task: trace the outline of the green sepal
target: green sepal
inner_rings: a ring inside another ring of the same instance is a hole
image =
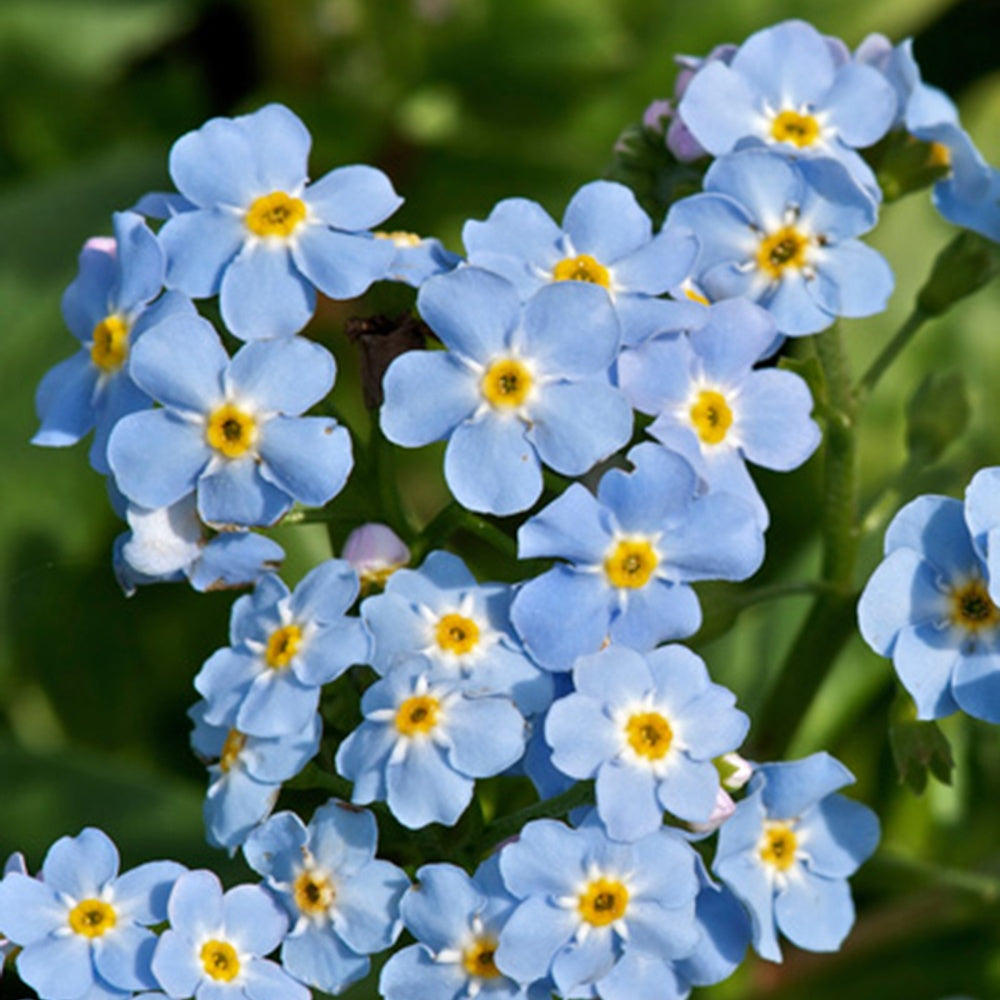
[[[907,194],[927,188],[948,175],[951,169],[949,163],[941,157],[941,148],[938,144],[925,142],[900,129],[891,133],[875,146],[866,152],[865,157],[875,172],[886,203],[896,200]]]
[[[906,447],[912,457],[925,465],[936,461],[967,427],[971,413],[964,377],[959,371],[940,373],[933,372],[927,375],[908,402],[906,409]]]
[[[916,708],[911,698],[901,690],[897,695],[890,710],[889,734],[890,744],[901,782],[905,783],[915,794],[922,794],[927,785],[928,774],[933,775],[940,783],[950,785],[954,761],[948,740],[934,721],[918,720],[916,716]]]
[[[997,245],[977,234],[969,231],[962,231],[938,254],[929,277],[917,297],[917,308],[927,316],[938,316],[946,312],[952,305],[988,284],[1000,271],[1000,250]]]

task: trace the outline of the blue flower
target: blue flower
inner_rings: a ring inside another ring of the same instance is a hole
[[[311,140],[303,123],[286,107],[272,103],[249,115],[232,118],[215,118],[177,140],[170,153],[170,172],[176,186],[195,209],[170,215],[159,235],[168,257],[166,284],[196,298],[219,294],[223,320],[232,333],[244,340],[293,335],[309,321],[315,309],[317,288],[333,299],[350,299],[364,292],[373,281],[383,278],[395,252],[391,243],[373,239],[368,229],[384,220],[402,203],[385,174],[369,166],[354,165],[332,170],[310,186],[307,182],[307,161]]]
[[[687,85],[678,113],[696,140],[715,156],[729,153],[751,141],[762,143],[792,157],[832,157],[838,159],[873,198],[880,198],[877,182],[854,148],[870,146],[887,133],[898,108],[895,93],[883,76],[870,66],[838,59],[828,39],[806,22],[791,19],[752,34],[729,59],[707,60]]]
[[[195,687],[208,703],[203,719],[211,725],[233,726],[247,735],[273,737],[300,732],[308,726],[318,707],[321,686],[336,679],[351,665],[367,662],[370,640],[361,619],[344,614],[358,596],[358,576],[348,562],[330,559],[320,564],[304,577],[293,592],[275,575],[265,576],[251,594],[237,599],[231,611],[230,646],[217,651],[207,660],[195,679]]]
[[[207,704],[202,700],[188,712],[195,726],[191,736],[192,747],[209,765],[209,783],[204,808],[207,838],[214,846],[225,847],[233,854],[252,829],[269,815],[277,799],[283,782],[295,776],[318,753],[322,729],[321,718],[316,714],[300,732],[276,737],[255,737],[230,727],[209,725],[204,719]]]
[[[284,550],[273,540],[249,531],[210,532],[197,515],[196,496],[192,494],[169,506],[155,509],[141,508],[122,499],[129,530],[116,539],[114,549],[114,568],[118,581],[127,595],[131,596],[139,585],[187,579],[195,590],[208,591],[254,585],[262,576],[278,569],[284,558]]]
[[[354,783],[352,802],[363,804],[377,800],[386,801],[394,816],[405,826],[413,829],[435,822],[453,825],[471,800],[475,778],[496,775],[522,757],[526,735],[524,719],[508,699],[496,696],[468,697],[454,680],[430,675],[427,662],[419,658],[398,667],[366,690],[360,702],[365,721],[340,744],[336,756],[336,770]]]
[[[756,508],[763,528],[768,527],[768,511],[745,467],[747,462],[784,472],[800,466],[817,448],[822,437],[818,426],[810,417],[812,398],[807,385],[798,375],[772,367],[754,371],[753,363],[773,345],[776,333],[770,314],[741,298],[721,302],[707,309],[707,322],[686,336],[656,337],[623,354],[619,361],[619,382],[635,408],[657,417],[648,432],[671,450],[685,457],[712,491],[725,491],[744,498]]]
[[[375,858],[378,830],[372,813],[332,800],[316,810],[308,827],[291,811],[275,814],[251,833],[242,849],[249,865],[266,879],[265,885],[279,898],[290,916],[290,928],[282,944],[281,959],[283,966],[298,979],[327,993],[339,993],[349,984],[365,976],[370,968],[369,954],[389,947],[400,934],[399,900],[410,883],[405,873],[393,864]]]
[[[837,316],[860,317],[883,311],[893,287],[893,274],[882,256],[854,237],[870,230],[878,219],[876,206],[835,159],[817,158],[792,161],[765,149],[749,149],[717,159],[706,174],[703,192],[674,203],[667,218],[697,231],[701,250],[693,278],[711,301],[743,295],[771,311],[779,331],[792,337],[817,332],[831,325]]]
[[[503,888],[496,855],[480,865],[473,878],[452,864],[427,864],[417,871],[417,882],[403,897],[401,908],[406,928],[419,942],[394,954],[381,972],[379,991],[388,1000],[455,1000],[485,996],[495,1000],[549,1000],[551,989],[531,989],[504,976],[497,967],[494,959],[500,928],[517,901]]]
[[[632,307],[677,285],[688,275],[696,253],[696,241],[691,233],[667,227],[654,237],[650,220],[629,188],[616,182],[595,181],[580,187],[566,207],[561,229],[538,203],[518,197],[498,202],[485,222],[469,220],[462,231],[470,263],[505,277],[515,285],[524,300],[549,283],[566,281],[593,284],[606,290],[617,310],[624,330],[629,327]]]
[[[542,490],[541,462],[568,476],[580,475],[628,441],[633,417],[625,398],[610,384],[607,374],[619,347],[619,328],[609,299],[601,290],[569,282],[545,286],[522,307],[517,291],[507,280],[479,269],[465,267],[429,280],[418,293],[418,309],[448,351],[410,351],[396,358],[385,375],[381,426],[389,440],[409,448],[448,438],[444,470],[449,489],[462,505],[474,510],[506,515],[526,509],[536,501]]]
[[[382,232],[378,231],[373,234],[376,238],[387,240],[393,245],[395,252],[387,268],[386,279],[403,282],[417,289],[432,276],[450,271],[463,261],[461,256],[446,249],[439,239],[431,237],[422,238],[413,233],[402,231]]]
[[[597,811],[612,839],[634,841],[654,832],[662,826],[664,809],[684,821],[706,823],[715,808],[721,781],[712,759],[735,749],[745,737],[750,720],[735,708],[735,695],[710,681],[705,665],[695,654],[679,645],[661,647],[643,656],[625,647],[613,645],[598,654],[579,658],[572,672],[576,691],[554,703],[546,716],[545,737],[553,749],[553,765],[578,780],[596,778]]]
[[[63,837],[49,848],[38,879],[10,865],[0,883],[0,931],[22,949],[17,958],[18,975],[46,1000],[75,1000],[79,997],[120,995],[158,986],[149,964],[157,935],[148,928],[167,919],[167,897],[184,867],[171,861],[150,862],[119,875],[119,854],[113,842],[100,830],[88,827],[75,837]]]
[[[869,579],[857,607],[861,634],[876,653],[891,658],[901,682],[914,699],[919,719],[937,719],[958,710],[1000,724],[1000,589],[995,581],[1000,580],[1000,540],[995,532],[1000,523],[1000,509],[996,501],[1000,471],[986,468],[975,475],[966,493],[966,503],[942,496],[920,496],[901,509],[887,528],[884,559]]]
[[[781,961],[778,930],[800,948],[813,951],[836,951],[854,923],[854,908],[846,879],[872,854],[879,839],[879,823],[873,811],[834,792],[855,779],[847,768],[824,752],[800,760],[760,766],[735,814],[721,827],[713,870],[748,909],[752,923],[754,948],[767,960]]]
[[[371,664],[380,674],[388,673],[394,664],[419,654],[432,664],[437,674],[454,677],[469,694],[506,694],[525,715],[545,709],[552,700],[552,679],[529,659],[515,635],[509,616],[512,588],[503,584],[479,584],[460,558],[444,551],[430,552],[420,570],[399,570],[388,579],[384,594],[366,599],[360,611],[375,640]]]
[[[82,345],[81,350],[46,373],[37,389],[36,406],[41,424],[31,442],[45,446],[73,445],[93,427],[95,432],[90,452],[90,463],[98,472],[108,473],[107,439],[115,423],[126,414],[151,407],[152,399],[130,378],[127,361],[132,348],[145,331],[170,315],[195,315],[191,302],[177,292],[169,293],[150,305],[163,288],[164,256],[157,239],[137,214],[124,212],[113,215],[115,239],[89,239],[80,254],[78,275],[63,295],[62,312],[68,327]]]
[[[699,496],[698,478],[687,461],[658,445],[647,443],[633,447],[628,457],[635,471],[609,470],[601,479],[596,497],[577,483],[519,528],[520,558],[553,557],[566,560],[522,586],[512,605],[511,618],[530,655],[547,670],[569,670],[578,656],[599,651],[608,639],[644,651],[664,641],[692,635],[700,627],[700,606],[689,582],[707,579],[743,580],[755,572],[764,557],[763,535],[752,507],[742,499],[722,492]]]
[[[119,488],[133,503],[146,508],[167,507],[196,491],[199,518],[211,525],[270,525],[282,517],[295,501],[321,507],[342,488],[352,465],[349,433],[328,417],[301,417],[302,412],[324,397],[333,384],[335,368],[332,356],[321,346],[300,338],[247,344],[230,360],[211,324],[199,317],[172,317],[146,333],[131,354],[131,375],[163,407],[127,416],[116,425],[109,443],[109,460]]]
[[[639,991],[638,974],[646,960],[656,961],[667,974],[660,995],[671,997],[680,993],[669,964],[694,953],[699,935],[695,919],[695,897],[698,891],[694,851],[679,838],[663,830],[630,844],[613,843],[596,823],[573,830],[553,820],[540,820],[527,824],[516,841],[503,848],[499,861],[504,884],[519,903],[501,930],[495,957],[497,969],[519,982],[528,983],[550,976],[562,996],[638,997],[650,995]]]
[[[170,927],[160,936],[152,961],[153,971],[166,994],[174,999],[192,997],[196,1000],[220,1000],[227,997],[249,1000],[310,1000],[310,991],[286,973],[279,965],[262,957],[276,948],[288,927],[287,917],[272,895],[259,886],[243,884],[224,892],[218,878],[206,869],[186,873],[176,881],[167,905]]]

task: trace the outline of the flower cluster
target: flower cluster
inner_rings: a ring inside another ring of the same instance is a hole
[[[762,566],[771,514],[750,466],[784,473],[803,466],[822,443],[809,384],[775,356],[796,339],[884,310],[895,280],[884,258],[860,239],[876,225],[884,196],[864,151],[900,130],[948,154],[934,197],[946,217],[991,234],[995,177],[917,70],[910,50],[873,35],[855,53],[801,21],[785,22],[684,65],[665,141],[675,160],[699,166],[703,190],[665,205],[660,229],[625,184],[595,180],[572,195],[559,224],[536,202],[512,197],[463,227],[464,257],[404,232],[373,232],[401,203],[386,175],[371,166],[348,165],[308,182],[309,132],[284,106],[213,120],[176,141],[168,161],[177,192],[152,194],[113,219],[114,239],[88,240],[62,310],[82,349],[45,376],[38,390],[39,445],[70,445],[94,428],[91,457],[128,529],[115,546],[122,587],[186,578],[198,590],[252,586],[232,604],[228,645],[211,653],[195,676],[192,747],[209,768],[204,813],[208,841],[243,858],[263,881],[224,889],[214,874],[156,861],[119,876],[117,849],[94,828],[54,844],[35,878],[15,859],[0,883],[0,935],[17,949],[17,972],[45,1000],[91,1000],[155,990],[178,1000],[273,1000],[344,991],[407,929],[413,940],[382,965],[378,986],[386,1000],[577,997],[680,999],[733,973],[749,945],[766,960],[781,961],[780,935],[807,950],[836,951],[855,920],[847,879],[877,846],[875,813],[838,793],[854,776],[829,754],[760,764],[738,756],[752,722],[686,645],[704,621],[697,583],[747,581]],[[1000,468],[975,477],[965,501],[923,496],[898,514],[859,608],[862,635],[893,662],[924,719],[957,710],[999,723]],[[318,294],[353,299],[378,280],[413,286],[418,342],[388,349],[367,441],[327,414],[337,368],[328,346],[307,337]],[[404,505],[371,496],[372,516],[327,511],[358,463],[393,492],[389,443],[412,449],[443,441],[443,477],[454,502],[423,523]],[[277,574],[284,552],[260,530],[307,516],[354,529],[340,550],[289,586]],[[192,301],[217,296],[222,335]],[[283,807],[314,800],[311,820]],[[719,836],[709,873],[707,838]],[[527,810],[507,808],[507,789]]]

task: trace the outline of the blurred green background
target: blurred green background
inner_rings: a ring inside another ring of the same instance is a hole
[[[670,96],[674,52],[698,54],[788,16],[803,16],[853,46],[869,31],[915,37],[925,76],[958,98],[965,123],[991,163],[1000,162],[1000,81],[995,54],[1000,5],[994,0],[700,0],[247,0],[1,0],[0,13],[0,255],[0,421],[4,460],[0,492],[0,854],[21,848],[35,867],[55,837],[97,824],[118,840],[127,865],[165,855],[246,878],[246,870],[204,845],[200,812],[205,774],[187,746],[191,679],[208,654],[227,640],[228,595],[195,595],[183,586],[148,588],[126,601],[110,571],[110,545],[119,528],[82,447],[61,451],[32,449],[33,391],[44,370],[76,349],[60,318],[59,301],[85,237],[110,231],[110,215],[150,189],[169,189],[165,158],[173,139],[213,115],[242,113],[274,99],[292,106],[314,133],[313,177],[343,163],[368,162],[387,170],[406,202],[391,226],[440,236],[456,251],[463,220],[485,217],[497,199],[517,195],[537,199],[558,218],[576,186],[607,171],[615,138],[653,98]],[[783,967],[750,961],[733,980],[701,995],[723,998],[881,998],[1000,997],[1000,911],[995,890],[1000,873],[1000,741],[996,729],[955,718],[944,723],[958,765],[951,788],[932,780],[921,797],[900,784],[885,733],[893,687],[890,666],[853,640],[806,717],[794,720],[793,756],[825,748],[844,759],[860,778],[853,793],[877,809],[884,824],[884,851],[854,882],[861,919],[847,947],[835,957],[790,952]],[[927,328],[882,383],[863,416],[861,452],[863,495],[875,503],[859,571],[859,586],[878,558],[882,526],[900,502],[917,491],[960,494],[975,468],[1000,462],[996,422],[1000,366],[1000,290],[994,285]],[[854,369],[860,372],[904,316],[937,251],[952,235],[923,194],[891,206],[872,241],[891,259],[898,286],[888,315],[845,325]],[[760,705],[806,603],[796,599],[755,607],[729,633],[701,648],[717,680],[732,687],[750,715]],[[905,403],[928,370],[962,372],[973,410],[968,430],[920,479],[892,493],[893,472],[903,463]],[[761,480],[774,513],[764,580],[803,580],[815,572],[814,528],[819,462],[789,476]],[[322,311],[315,331],[338,351],[345,408],[355,405],[349,383],[357,359],[341,335],[344,317],[407,303],[398,290]],[[329,551],[322,529],[285,528],[279,536],[290,552],[289,580]],[[440,493],[440,471],[426,463],[427,486],[408,500],[429,506]],[[9,976],[2,995],[20,995]]]

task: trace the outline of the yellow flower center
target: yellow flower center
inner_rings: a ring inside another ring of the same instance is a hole
[[[578,256],[565,258],[556,264],[552,271],[554,281],[579,281],[596,284],[609,289],[611,285],[609,270],[591,256],[584,253]]]
[[[684,295],[690,300],[705,306],[711,305],[709,299],[701,292],[693,287],[684,287]]]
[[[372,234],[375,238],[387,240],[391,241],[397,248],[413,248],[419,246],[422,242],[422,238],[416,233],[404,231],[376,231]]]
[[[595,926],[606,926],[623,917],[627,908],[629,893],[625,885],[618,880],[599,878],[589,883],[578,899],[578,909],[583,920]]]
[[[942,143],[936,142],[929,143],[927,158],[927,165],[933,167],[951,167],[952,159],[951,149]]]
[[[983,580],[975,578],[953,589],[948,596],[950,604],[949,617],[952,624],[975,634],[995,627],[1000,623],[1000,611],[990,597],[986,586]]]
[[[114,928],[117,922],[117,915],[114,909],[109,903],[93,898],[80,901],[70,912],[68,920],[71,928],[75,933],[86,937],[95,938],[103,936],[106,932]]]
[[[204,971],[212,979],[225,982],[231,982],[240,972],[240,962],[234,947],[227,942],[213,939],[206,942],[201,948],[200,957]]]
[[[208,418],[205,434],[208,444],[227,458],[237,458],[242,456],[253,447],[257,436],[257,425],[253,416],[230,403],[226,403],[214,410]]]
[[[764,237],[761,241],[757,251],[757,266],[775,279],[779,279],[787,268],[802,268],[806,263],[806,253],[811,241],[792,226],[785,226],[775,232]]]
[[[661,760],[669,751],[673,740],[672,729],[668,721],[659,713],[650,711],[634,714],[627,721],[625,731],[628,742],[636,754],[651,761]]]
[[[437,725],[440,711],[440,704],[437,698],[427,695],[415,695],[405,700],[398,708],[395,719],[395,725],[399,733],[407,737],[411,737],[428,733]]]
[[[297,625],[291,624],[279,628],[272,632],[267,642],[265,653],[265,661],[268,667],[281,670],[287,667],[295,656],[302,644],[302,629]]]
[[[221,751],[219,764],[223,773],[228,773],[237,760],[247,741],[246,735],[235,728],[231,728],[226,737]]]
[[[92,344],[90,352],[91,359],[96,366],[106,373],[112,373],[121,368],[125,361],[128,353],[128,341],[130,327],[126,319],[117,314],[110,314],[94,326],[92,337]]]
[[[306,218],[306,207],[304,202],[281,191],[275,191],[270,194],[257,198],[247,211],[243,221],[248,229],[256,235],[262,237],[289,237]]]
[[[471,652],[477,645],[479,640],[479,628],[475,621],[471,619],[456,613],[443,615],[436,627],[435,635],[438,646],[442,649],[460,655]]]
[[[640,539],[622,539],[615,544],[605,557],[604,571],[612,586],[620,588],[641,588],[648,583],[659,563],[659,559],[653,547],[648,541]]]
[[[317,870],[303,869],[296,878],[293,884],[293,898],[296,905],[301,912],[310,916],[318,916],[326,913],[333,903],[336,896],[336,889],[330,879],[323,873]]]
[[[760,857],[766,863],[781,871],[786,871],[794,864],[797,845],[797,838],[790,825],[784,822],[774,822],[766,824],[762,841],[759,848]]]
[[[464,970],[471,976],[483,979],[495,979],[502,975],[496,965],[494,957],[497,946],[497,940],[488,936],[484,936],[477,939],[463,951],[462,963]]]
[[[777,115],[772,122],[771,133],[773,139],[780,142],[789,142],[801,148],[812,145],[820,136],[820,125],[816,118],[810,115],[802,114],[792,110],[786,110]]]
[[[724,396],[719,392],[712,390],[702,390],[690,409],[690,419],[701,441],[706,444],[717,444],[723,441],[733,421],[732,412]]]
[[[515,408],[523,405],[533,385],[533,378],[525,365],[515,359],[508,358],[498,360],[492,363],[483,376],[481,383],[482,394],[491,405],[498,408]]]

